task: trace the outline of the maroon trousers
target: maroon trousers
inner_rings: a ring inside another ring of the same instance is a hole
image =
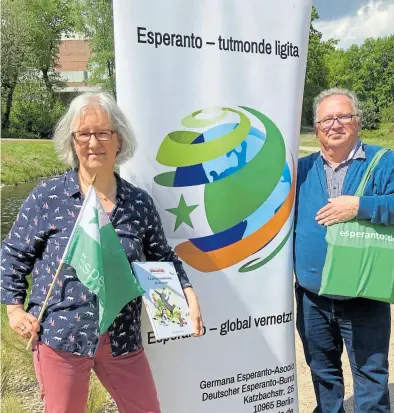
[[[94,357],[80,356],[67,352],[55,350],[42,343],[36,343],[33,348],[34,365],[37,378],[40,385],[41,397],[44,403],[46,413],[84,413],[87,406],[90,376],[92,368],[99,379],[115,401],[120,413],[160,413],[160,409],[155,385],[149,364],[143,349],[123,356],[112,357],[108,333],[101,337],[96,353]]]

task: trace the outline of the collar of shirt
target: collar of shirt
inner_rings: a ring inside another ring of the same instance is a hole
[[[81,193],[79,184],[78,171],[76,168],[70,171],[66,174],[65,181],[65,194],[70,197],[74,196]],[[114,173],[117,183],[117,198],[123,200],[124,200],[126,196],[123,183],[121,178],[115,171]]]
[[[360,139],[358,139],[354,147],[351,151],[346,159],[341,162],[338,166],[341,166],[346,163],[352,160],[357,159],[366,159],[365,151],[364,150],[363,145]],[[331,167],[330,163],[326,158],[321,150],[320,151],[320,156],[321,156],[324,163]]]

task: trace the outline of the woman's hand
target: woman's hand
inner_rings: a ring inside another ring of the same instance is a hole
[[[203,335],[203,322],[197,297],[194,291],[191,287],[184,288],[184,293],[187,300],[191,316],[191,320],[193,325],[193,334],[195,337],[199,337]]]
[[[10,327],[17,333],[22,337],[26,339],[33,337],[33,340],[38,340],[38,334],[37,334],[40,330],[40,325],[36,317],[29,313],[25,311],[22,305],[7,305],[7,313],[9,321]]]

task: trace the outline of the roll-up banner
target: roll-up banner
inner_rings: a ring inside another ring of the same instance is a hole
[[[120,167],[122,177],[145,189],[153,198],[169,242],[182,261],[199,299],[205,326],[204,336],[156,340],[147,318],[143,316],[143,341],[153,372],[163,413],[238,413],[275,412],[292,413],[298,411],[295,356],[293,300],[292,229],[300,123],[312,0],[115,0],[114,8],[117,101],[128,117],[137,137],[138,149],[133,159]]]

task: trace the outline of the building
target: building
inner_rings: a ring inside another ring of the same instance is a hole
[[[89,77],[88,68],[88,60],[91,55],[89,44],[89,42],[79,35],[74,35],[71,37],[64,37],[59,48],[59,67],[55,70],[60,73],[62,78],[68,84],[62,92],[66,94],[71,98],[80,92],[93,90],[87,83]]]

